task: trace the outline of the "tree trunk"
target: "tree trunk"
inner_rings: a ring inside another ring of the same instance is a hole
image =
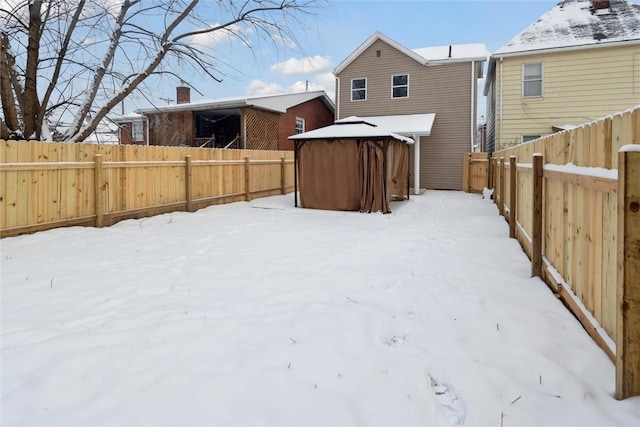
[[[12,86],[10,74],[11,72],[8,58],[9,44],[6,32],[0,35],[0,100],[2,104],[2,108],[4,120],[2,123],[2,139],[7,139],[10,132],[16,132],[20,129],[18,115],[12,90]]]
[[[23,116],[24,124],[24,134],[26,139],[40,139],[41,129],[38,128],[38,116],[40,113],[40,108],[37,91],[37,75],[39,59],[39,46],[41,35],[42,21],[41,16],[42,0],[34,0],[29,6],[30,17],[29,22],[26,73],[25,71],[24,106]]]

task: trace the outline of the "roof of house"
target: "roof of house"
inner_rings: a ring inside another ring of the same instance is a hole
[[[558,48],[564,48],[603,44],[615,42],[640,41],[640,4],[627,0],[610,0],[610,9],[592,10],[592,0],[563,0],[546,12],[537,20],[517,35],[506,45],[496,51],[493,55],[498,56],[520,52],[526,52]]]
[[[136,110],[137,113],[148,114],[163,112],[186,111],[195,111],[225,109],[248,107],[255,107],[266,110],[283,113],[289,108],[320,97],[330,110],[334,110],[335,106],[333,102],[324,91],[309,91],[305,92],[260,96],[229,98],[214,100],[208,100],[142,109]]]
[[[376,41],[381,40],[423,65],[450,63],[451,62],[460,62],[483,61],[487,60],[489,53],[484,44],[472,44],[452,45],[411,49],[404,46],[385,35],[379,32],[375,32],[334,69],[335,75],[342,71]]]
[[[418,135],[421,136],[429,136],[435,119],[436,113],[428,113],[424,114],[415,114],[362,117],[352,116],[345,118],[336,121],[336,124],[352,122],[362,120],[401,135],[408,136]]]
[[[139,120],[143,120],[144,118],[145,117],[140,114],[135,113],[125,114],[120,114],[114,113],[109,115],[109,120],[110,120],[116,123],[123,123],[135,121]]]

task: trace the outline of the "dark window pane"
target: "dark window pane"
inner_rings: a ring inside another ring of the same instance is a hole
[[[399,75],[397,76],[393,76],[393,85],[396,86],[403,85],[407,85],[408,83],[408,76],[406,75]]]
[[[393,97],[396,98],[400,98],[407,97],[408,95],[408,91],[407,87],[395,87],[397,88],[393,88]]]
[[[352,91],[352,100],[365,100],[366,98],[366,91],[361,89],[360,90],[356,90]]]
[[[352,83],[352,89],[362,89],[366,87],[366,83],[365,79],[360,79],[356,80],[353,80]]]

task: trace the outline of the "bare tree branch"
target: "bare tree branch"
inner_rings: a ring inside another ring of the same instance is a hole
[[[68,50],[70,41],[85,5],[85,0],[80,0],[77,6],[76,11],[71,19],[63,41],[60,47],[52,77],[49,84],[42,101],[42,105],[46,108],[52,93],[58,81],[58,78]]]
[[[254,41],[265,40],[279,44],[284,40],[296,42],[295,26],[299,23],[289,18],[306,13],[323,0],[211,0],[205,4],[197,0],[14,0],[13,7],[0,0],[0,23],[4,46],[0,53],[1,83],[0,95],[3,105],[3,126],[8,129],[14,127],[27,137],[44,137],[48,123],[62,131],[68,141],[82,141],[91,134],[111,110],[134,92],[153,103],[152,98],[164,76],[177,79],[191,78],[190,72],[205,77],[204,81],[221,81],[227,72],[242,73],[242,66],[225,57],[217,47],[219,40],[231,39],[235,43],[242,43],[251,51],[257,50]],[[38,88],[44,92],[44,96],[38,97]]]

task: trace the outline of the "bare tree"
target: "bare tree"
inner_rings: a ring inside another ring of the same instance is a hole
[[[195,41],[202,38],[221,36],[234,37],[251,47],[248,35],[257,35],[277,43],[282,40],[295,43],[300,15],[313,13],[325,0],[210,0],[201,4],[198,0],[7,0],[0,4],[0,96],[3,118],[0,122],[0,138],[49,139],[51,127],[62,132],[62,139],[74,142],[83,141],[92,133],[109,112],[134,91],[141,91],[151,79],[161,75],[179,78],[181,68],[188,67],[215,81],[221,81],[223,77],[215,50]]]

